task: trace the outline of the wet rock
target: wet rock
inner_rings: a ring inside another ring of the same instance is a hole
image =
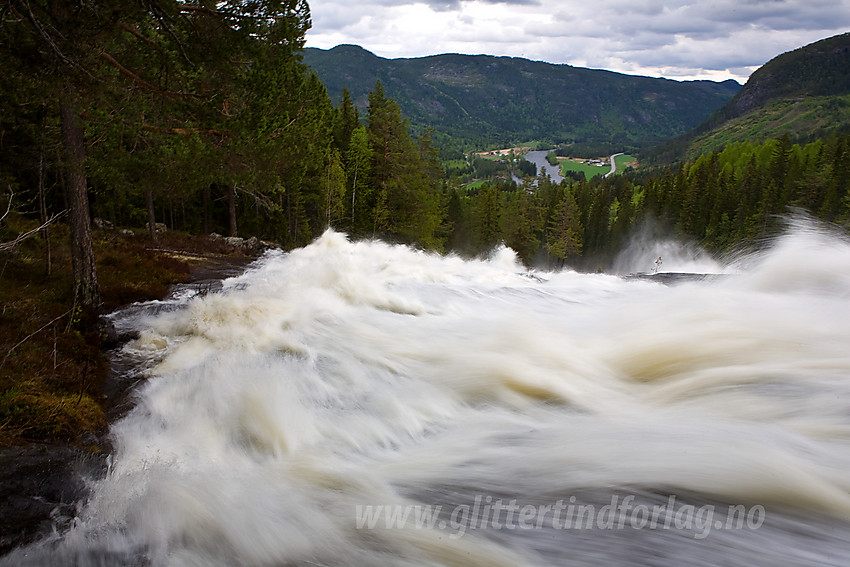
[[[688,273],[680,272],[668,272],[648,273],[640,272],[627,275],[624,279],[639,279],[643,280],[656,281],[666,285],[670,285],[679,283],[699,281],[710,281],[722,279],[727,277],[723,274]]]
[[[19,546],[35,541],[52,533],[53,529],[70,526],[76,512],[76,505],[86,494],[84,475],[94,474],[103,467],[103,458],[63,445],[32,445],[8,448],[0,451],[0,556]]]
[[[104,317],[100,317],[97,322],[97,332],[100,343],[101,349],[106,350],[112,349],[132,340],[138,338],[138,332],[134,331],[119,331],[111,320]]]

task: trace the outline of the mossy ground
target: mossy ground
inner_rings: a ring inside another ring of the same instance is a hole
[[[68,442],[96,451],[96,436],[107,426],[102,385],[108,373],[108,364],[94,325],[74,320],[69,238],[67,226],[55,225],[50,228],[49,271],[47,242],[40,236],[31,237],[11,252],[0,253],[0,447],[29,442]],[[176,233],[164,233],[156,244],[146,235],[128,236],[113,230],[95,230],[94,241],[100,287],[105,311],[130,302],[164,297],[172,284],[188,280],[194,268],[208,258],[244,255],[223,242]],[[6,242],[36,225],[34,221],[10,214],[0,228],[0,242]]]

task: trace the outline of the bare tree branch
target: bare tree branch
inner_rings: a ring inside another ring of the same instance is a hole
[[[166,19],[171,19],[158,5],[154,5],[152,11],[154,16],[166,32],[171,36],[179,50],[181,55],[188,64],[193,67],[195,66],[189,57],[185,50],[184,44],[166,21]]]
[[[74,309],[74,308],[60,315],[44,325],[37,330],[26,337],[20,341],[9,350],[0,362],[0,369],[4,366],[9,357],[15,349],[22,345],[25,342],[40,332],[60,319],[72,313]]]
[[[160,90],[154,85],[145,80],[135,73],[125,67],[110,55],[104,51],[101,51],[100,58],[106,61],[118,69],[123,74],[131,79],[145,89],[154,92],[160,92]]]
[[[273,201],[267,196],[262,194],[262,193],[249,190],[242,187],[237,187],[238,191],[247,195],[254,198],[256,203],[263,206],[264,209],[269,211],[274,210],[278,208],[277,204]]]
[[[119,27],[124,30],[141,40],[147,44],[152,46],[157,47],[156,42],[142,34],[139,30],[134,27],[123,23],[119,23]]]
[[[0,243],[0,252],[7,252],[17,247],[25,240],[36,234],[57,220],[69,211],[65,210],[52,216],[46,221],[37,227],[35,228],[20,234],[13,240],[8,242]]]
[[[26,18],[28,19],[38,33],[48,44],[59,59],[71,67],[79,67],[75,62],[65,55],[55,42],[52,37],[44,28],[40,20],[35,15],[28,1],[27,0],[23,0],[22,4],[26,8],[27,14]],[[62,37],[60,32],[59,36]]]
[[[105,51],[100,51],[99,57],[118,69],[120,73],[132,79],[137,84],[144,89],[164,96],[173,97],[184,97],[203,98],[202,96],[194,93],[187,93],[162,90],[158,88],[124,66],[113,57]]]
[[[9,188],[10,192],[9,200],[7,206],[6,212],[0,218],[0,224],[7,217],[10,212],[14,195],[14,193],[11,189],[11,185]]]

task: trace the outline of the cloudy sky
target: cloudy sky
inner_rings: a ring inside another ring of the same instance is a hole
[[[850,31],[850,0],[419,0],[309,0],[314,25],[307,35],[307,46],[327,49],[343,43],[359,45],[382,57],[393,58],[453,53],[502,55],[679,80],[694,79],[724,80],[732,77],[743,84],[752,71],[779,54],[823,38]]]

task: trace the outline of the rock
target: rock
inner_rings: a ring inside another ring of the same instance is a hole
[[[167,232],[167,227],[164,223],[160,223],[156,222],[154,226],[154,232],[158,234],[164,233]],[[146,223],[145,228],[147,229],[146,230],[150,231],[150,223]]]
[[[280,249],[280,246],[277,244],[272,242],[261,240],[255,249],[258,254],[263,253],[269,250],[274,249]]]
[[[116,328],[112,321],[104,317],[99,317],[97,324],[97,332],[100,342],[101,349],[106,350],[111,349],[130,341],[138,338],[138,331],[119,332]]]
[[[244,241],[243,246],[249,248],[253,250],[256,249],[259,243],[259,239],[255,236],[253,236]]]
[[[64,445],[33,445],[9,448],[0,451],[0,556],[14,548],[50,534],[55,526],[60,529],[69,527],[76,512],[76,505],[86,494],[85,477],[97,476],[97,470],[103,466],[103,459]]]
[[[225,239],[222,235],[215,232],[211,232],[209,236],[210,239],[216,241]]]
[[[238,247],[242,247],[244,244],[244,239],[240,237],[225,237],[224,239],[226,243],[232,246]]]
[[[649,273],[639,272],[624,276],[625,279],[642,279],[656,281],[666,285],[670,285],[683,282],[704,281],[708,281],[724,279],[728,276],[724,274],[696,273],[668,272]]]
[[[115,227],[111,221],[107,220],[97,217],[95,217],[92,222],[96,228],[103,229],[112,229]]]
[[[115,347],[118,343],[118,333],[112,321],[103,317],[100,317],[97,322],[96,327],[98,337],[100,341],[101,347],[105,349]]]
[[[133,230],[127,229],[121,229],[118,231],[120,235],[127,236],[135,236],[135,234]]]

